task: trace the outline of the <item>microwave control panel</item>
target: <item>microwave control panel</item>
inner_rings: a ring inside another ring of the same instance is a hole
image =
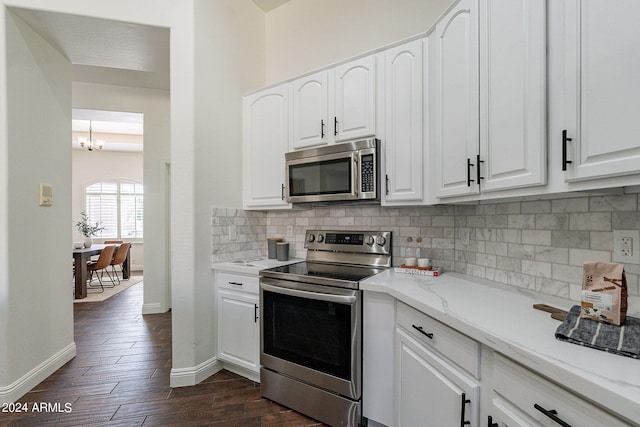
[[[375,175],[374,154],[369,154],[362,156],[361,161],[361,191],[362,193],[375,191]]]

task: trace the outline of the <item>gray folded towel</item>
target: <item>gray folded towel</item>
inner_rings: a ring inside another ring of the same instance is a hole
[[[633,358],[640,358],[640,318],[627,316],[624,324],[620,326],[613,325],[588,319],[580,318],[581,307],[575,304],[570,310],[566,317],[565,321],[556,329],[555,336],[557,339]]]

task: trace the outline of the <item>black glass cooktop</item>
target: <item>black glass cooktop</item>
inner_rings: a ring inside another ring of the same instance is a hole
[[[385,270],[385,268],[347,265],[326,263],[306,262],[306,261],[264,270],[260,271],[262,276],[285,280],[304,281],[315,283],[331,285],[340,285],[335,282],[348,282],[352,284],[350,287],[357,287],[357,282],[361,281]]]

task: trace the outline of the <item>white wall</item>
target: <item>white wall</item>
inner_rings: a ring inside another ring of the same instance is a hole
[[[92,158],[114,158],[115,166],[109,166],[103,176],[122,177],[127,173],[135,173],[139,180],[144,182],[145,190],[144,239],[145,275],[143,313],[153,313],[166,312],[171,306],[168,294],[170,279],[167,265],[169,246],[166,238],[168,215],[165,205],[168,188],[165,164],[170,161],[171,139],[170,120],[170,97],[167,91],[87,83],[73,82],[73,108],[81,108],[144,113],[144,156],[140,153],[114,153],[105,151],[94,153],[74,151],[74,172],[79,166],[75,160],[80,155]],[[74,194],[79,191],[81,196],[74,198],[73,213],[75,219],[83,209],[82,191],[87,182],[81,177],[74,177]],[[129,160],[137,159],[134,165],[129,166]],[[135,255],[135,247],[131,255]]]
[[[50,373],[75,355],[72,328],[72,303],[71,236],[69,232],[71,169],[71,63],[41,38],[19,18],[2,10],[0,14],[0,33],[4,35],[7,62],[6,75],[0,74],[6,82],[6,91],[0,99],[6,99],[6,115],[0,127],[4,130],[0,144],[5,155],[0,166],[3,191],[1,209],[3,255],[0,259],[0,269],[2,273],[0,309],[3,317],[0,327],[2,340],[0,354],[0,401],[11,401],[37,384],[37,368]],[[53,206],[39,207],[39,182],[53,186]]]
[[[266,23],[266,84],[272,84],[383,46],[426,31],[454,0],[307,0],[305,1],[290,1],[268,13]]]
[[[211,242],[210,218],[212,206],[224,206],[241,207],[242,186],[241,127],[241,94],[264,83],[264,56],[259,54],[264,47],[264,13],[250,0],[195,0],[194,37],[196,54],[193,69],[195,75],[195,131],[192,137],[196,144],[192,150],[185,150],[175,138],[172,144],[172,165],[177,156],[191,159],[195,167],[189,170],[177,170],[172,167],[172,178],[179,174],[181,181],[193,183],[187,189],[172,185],[172,230],[180,241],[172,246],[172,253],[181,256],[185,262],[178,265],[179,273],[174,268],[172,292],[174,333],[177,329],[181,333],[173,335],[173,356],[172,385],[187,385],[205,378],[215,369],[215,316],[213,278],[210,262]],[[194,207],[193,217],[187,222],[178,221],[180,207],[191,202]]]

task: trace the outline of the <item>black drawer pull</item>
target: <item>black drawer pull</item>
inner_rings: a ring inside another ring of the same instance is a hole
[[[487,427],[499,427],[499,425],[498,423],[494,423],[493,420],[492,415],[491,417],[489,414],[488,419]]]
[[[422,326],[420,326],[412,325],[412,327],[422,334],[426,336],[430,339],[433,339],[433,333],[428,333],[424,331]]]
[[[321,123],[321,139],[324,139],[325,133],[324,131],[325,127],[324,121],[322,118]]]
[[[547,410],[541,406],[537,404],[534,404],[534,408],[553,420],[554,421],[560,425],[564,427],[572,427],[572,426],[561,419],[557,416],[557,411],[553,409],[551,410]]]
[[[472,163],[470,158],[467,158],[467,186],[470,187],[472,182],[475,182],[475,180],[471,179],[471,173],[470,168],[475,165]]]
[[[573,141],[572,140],[572,138],[568,138],[567,135],[567,130],[563,130],[562,133],[562,171],[566,171],[567,169],[567,164],[571,164],[573,162],[569,160],[567,160],[567,142]]]
[[[231,282],[227,282],[232,285],[237,285],[241,286],[244,284],[240,282],[235,282],[229,281]]]
[[[254,304],[254,323],[258,323],[257,322],[259,318],[258,313],[258,305],[256,304]]]
[[[484,161],[480,159],[480,154],[478,154],[476,158],[476,162],[477,166],[476,171],[476,176],[478,185],[480,185],[481,180],[484,180],[484,177],[481,176],[480,165],[485,162]]]
[[[460,427],[464,427],[466,425],[470,425],[471,423],[470,421],[466,420],[465,421],[466,415],[465,416],[466,410],[466,405],[471,402],[470,400],[466,398],[466,394],[462,392],[461,399],[461,414]]]

